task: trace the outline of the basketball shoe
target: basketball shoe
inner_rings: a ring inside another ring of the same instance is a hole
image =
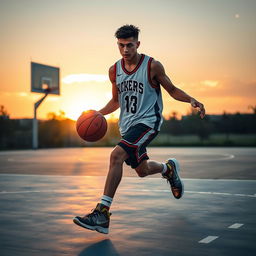
[[[88,214],[83,217],[76,216],[73,220],[74,223],[80,226],[91,230],[95,230],[101,233],[108,234],[109,230],[110,217],[111,213],[109,213],[108,209],[102,204],[98,203],[96,207],[92,212],[93,213]]]
[[[167,169],[166,173],[162,175],[170,184],[173,195],[176,199],[180,199],[182,196],[184,192],[184,187],[183,183],[180,178],[178,172],[179,174],[179,165],[178,161],[174,158],[171,158],[166,161]]]

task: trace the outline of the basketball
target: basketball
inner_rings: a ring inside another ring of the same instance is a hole
[[[100,140],[105,134],[107,130],[107,122],[105,118],[100,112],[93,110],[90,110],[83,112],[78,119],[76,123],[76,127],[78,135],[84,140],[90,142],[94,142]]]

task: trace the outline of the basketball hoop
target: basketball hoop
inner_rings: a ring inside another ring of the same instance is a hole
[[[37,109],[39,106],[47,96],[49,94],[53,94],[58,95],[60,94],[59,85],[59,73],[60,69],[57,67],[50,66],[37,63],[31,62],[31,92],[44,93],[44,96],[40,99],[34,104],[34,108],[33,129],[33,148],[36,149],[38,148],[38,128],[37,113]]]

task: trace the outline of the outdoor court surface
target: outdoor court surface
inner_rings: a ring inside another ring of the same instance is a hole
[[[0,151],[0,256],[16,256],[47,255],[51,256],[70,255],[80,256],[99,255],[148,255],[152,256],[207,255],[217,256],[222,255],[256,255],[256,148],[149,148],[148,151],[151,159],[162,161],[170,157],[175,157],[180,161],[181,173],[185,186],[185,192],[183,198],[179,200],[174,199],[166,182],[157,175],[146,178],[140,178],[128,167],[124,166],[124,175],[111,208],[113,214],[111,218],[110,233],[106,235],[84,229],[74,224],[72,220],[74,216],[87,214],[100,201],[107,172],[108,160],[112,148],[73,148],[69,149],[58,149],[11,151]]]

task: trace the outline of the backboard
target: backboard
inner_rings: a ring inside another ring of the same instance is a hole
[[[58,67],[56,67],[45,65],[33,62],[31,62],[31,92],[46,93],[58,95],[60,94],[59,78],[60,70]]]

